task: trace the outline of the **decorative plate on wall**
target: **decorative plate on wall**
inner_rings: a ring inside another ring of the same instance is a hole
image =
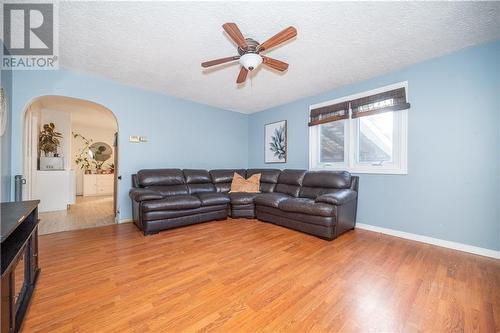
[[[104,142],[97,142],[92,144],[89,148],[92,154],[92,158],[95,160],[99,162],[104,162],[108,160],[111,156],[112,154],[112,150],[111,146]]]
[[[5,93],[3,88],[0,88],[0,136],[3,136],[6,130],[8,120],[7,103],[7,97]]]
[[[287,124],[285,120],[265,125],[265,163],[286,163],[287,153]]]

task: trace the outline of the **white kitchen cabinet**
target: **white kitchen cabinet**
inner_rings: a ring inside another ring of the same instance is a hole
[[[83,174],[83,196],[109,195],[113,194],[114,184],[114,174]]]

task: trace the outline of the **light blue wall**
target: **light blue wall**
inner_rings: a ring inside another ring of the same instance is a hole
[[[13,87],[14,95],[12,101],[13,108],[12,167],[13,174],[22,174],[22,121],[24,108],[35,97],[46,95],[60,95],[84,99],[99,103],[113,111],[118,120],[119,130],[119,174],[123,176],[119,186],[120,219],[131,218],[131,206],[128,194],[131,184],[130,175],[143,168],[175,167],[184,168],[243,168],[247,166],[247,157],[248,137],[247,133],[248,119],[247,115],[219,109],[168,96],[118,84],[107,80],[63,70],[58,71],[15,71],[13,78]],[[129,135],[145,135],[149,141],[143,144],[128,143]]]
[[[361,175],[359,214],[358,222],[489,248],[500,250],[500,226],[499,217],[500,195],[500,101],[500,41],[461,51],[363,82],[284,105],[248,116],[118,84],[107,80],[63,70],[38,72],[18,71],[14,73],[12,104],[12,174],[22,174],[22,111],[32,98],[44,95],[61,95],[85,99],[99,103],[113,111],[118,118],[120,134],[120,173],[123,177],[120,186],[119,197],[122,219],[131,218],[130,203],[127,193],[130,186],[130,175],[141,168],[171,167],[190,168],[259,167],[308,168],[308,105],[402,81],[409,81],[409,97],[412,107],[409,113],[409,174],[405,176],[385,175]],[[288,121],[288,163],[279,165],[266,165],[263,161],[263,124],[283,119]],[[145,144],[130,144],[127,139],[132,134],[147,135],[149,142]]]
[[[0,181],[1,185],[1,202],[7,202],[11,200],[11,181],[12,177],[11,168],[11,148],[12,144],[11,140],[12,136],[12,110],[11,106],[12,94],[12,71],[8,70],[2,70],[1,73],[0,84],[3,89],[7,99],[7,113],[8,121],[5,133],[0,139],[1,143],[1,161],[0,165],[1,177]],[[0,41],[0,47],[4,48],[3,45]]]
[[[366,81],[250,115],[249,120],[249,167],[308,168],[308,109],[309,105],[403,81],[409,81],[409,100],[412,106],[409,115],[408,175],[360,175],[360,194],[358,222],[493,249],[500,250],[499,194],[500,174],[499,116],[500,112],[500,41],[464,50]],[[264,124],[284,119],[288,122],[288,163],[268,165],[264,164]]]

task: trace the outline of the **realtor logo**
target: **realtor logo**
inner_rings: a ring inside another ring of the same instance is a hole
[[[58,69],[57,44],[56,13],[54,3],[4,3],[2,16],[3,20],[3,55],[1,65],[2,69],[18,69],[25,70],[34,69],[38,70],[43,69]]]

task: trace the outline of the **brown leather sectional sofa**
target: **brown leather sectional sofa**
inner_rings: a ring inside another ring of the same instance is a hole
[[[132,177],[133,188],[129,192],[132,202],[134,223],[147,235],[172,228],[214,220],[222,220],[230,216],[234,218],[254,218],[314,235],[325,239],[332,240],[342,233],[355,227],[359,178],[347,172],[263,169],[214,170],[172,169],[149,169],[140,171]],[[245,177],[261,173],[260,193],[229,193],[234,171]]]

